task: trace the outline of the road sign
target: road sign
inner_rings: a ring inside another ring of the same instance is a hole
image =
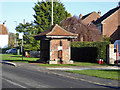
[[[19,33],[19,39],[23,39],[23,33]]]

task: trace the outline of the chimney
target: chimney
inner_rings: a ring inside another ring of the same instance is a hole
[[[115,8],[119,8],[120,6],[120,2],[119,0],[117,7]]]
[[[118,5],[120,8],[120,2],[119,0]]]
[[[98,14],[101,15],[101,13],[102,12],[98,11]]]
[[[80,14],[79,16],[80,20],[82,18],[82,14]]]
[[[4,26],[6,26],[6,19],[3,23]]]

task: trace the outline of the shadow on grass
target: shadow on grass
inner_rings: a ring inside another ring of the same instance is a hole
[[[15,62],[28,62],[28,60],[2,60],[4,61]]]
[[[47,64],[49,63],[40,59],[39,59],[35,61],[27,61],[30,63],[38,63]]]
[[[22,56],[10,56],[13,57],[21,57],[22,59]]]
[[[35,61],[23,60],[3,60],[3,61],[16,62],[22,62],[35,63],[42,63],[38,61],[40,60],[39,59]]]
[[[41,63],[46,64],[46,62],[44,61],[42,61],[39,59],[35,61],[27,61],[30,63]]]

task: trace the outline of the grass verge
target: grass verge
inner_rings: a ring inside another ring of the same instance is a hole
[[[120,70],[74,70],[72,71],[65,71],[68,72],[73,73],[84,74],[85,75],[98,77],[107,79],[120,80],[120,75],[119,77],[120,71]]]
[[[4,60],[15,62],[20,62],[27,63],[31,61],[32,62],[39,60],[39,58],[33,58],[27,57],[23,57],[23,61],[22,59],[22,55],[18,55],[8,54],[1,54],[0,56],[1,56],[3,61]],[[72,66],[109,66],[106,64],[100,64],[96,63],[84,62],[74,62],[74,64],[41,64],[38,66],[51,67],[59,67]]]
[[[72,66],[110,66],[107,64],[100,64],[96,63],[84,62],[76,62],[73,64],[41,64],[38,66],[51,67],[55,67],[59,66],[59,67]]]
[[[33,58],[27,57],[23,57],[23,61],[22,59],[22,55],[18,55],[8,54],[1,54],[0,56],[1,56],[3,61],[4,60],[15,62],[21,62],[28,63],[30,61],[36,61],[40,58]]]

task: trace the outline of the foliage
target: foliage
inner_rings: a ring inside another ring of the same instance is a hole
[[[66,30],[70,32],[78,34],[78,37],[75,39],[71,41],[90,41],[88,42],[97,41],[101,41],[102,39],[102,34],[101,36],[100,32],[96,26],[97,25],[92,24],[92,23],[87,25],[84,23],[83,23],[81,18],[77,18],[77,16],[75,16],[68,18],[64,19],[61,23],[61,26]]]
[[[0,49],[2,50],[2,53],[6,53],[6,49],[7,50],[11,49],[11,47],[6,47],[8,48],[4,48]]]
[[[35,12],[35,14],[33,15],[35,19],[34,21],[36,25],[39,30],[39,33],[43,32],[45,30],[51,26],[51,6],[52,8],[51,2],[47,1],[43,1],[39,2],[39,0],[36,4],[35,2],[35,7],[33,8]],[[53,23],[56,24],[60,24],[61,21],[66,18],[71,16],[71,14],[66,11],[64,6],[62,2],[61,4],[61,2],[56,0],[56,2],[53,2]]]
[[[106,61],[106,55],[107,51],[106,53],[107,49],[107,45],[111,43],[109,42],[104,42],[106,41],[102,42],[72,42],[71,45],[72,48],[84,48],[93,47],[97,48],[97,54],[96,58],[97,57],[96,59],[104,59],[102,60]],[[93,53],[93,54],[96,53],[96,51],[95,53],[93,49],[90,53],[87,53],[87,55],[88,56],[83,56],[85,57],[89,56],[88,55]],[[76,53],[76,57],[79,56],[79,53]],[[86,51],[84,52],[89,52],[88,51],[88,49],[85,49]],[[79,52],[79,51],[78,50],[78,52]]]
[[[12,48],[13,46],[14,48],[15,42],[16,35],[13,33],[9,33],[9,35],[8,40],[9,38],[8,42],[8,46]]]
[[[107,35],[103,36],[103,41],[107,41],[110,42],[111,40],[111,38],[106,36]]]
[[[40,1],[38,1],[35,5],[33,9],[35,12],[35,14],[33,15],[35,19],[34,22],[35,23],[28,23],[28,22],[24,24],[20,23],[16,28],[16,31],[20,33],[23,32],[24,34],[24,43],[23,47],[24,45],[24,50],[33,50],[35,51],[40,50],[40,41],[36,41],[33,36],[44,31],[45,30],[49,27],[51,26],[51,2],[45,1],[38,2]],[[71,14],[66,11],[65,12],[65,8],[64,6],[61,2],[57,1],[55,1],[53,7],[54,5],[54,12],[53,14],[54,18],[53,16],[54,20],[54,24],[59,24],[60,22],[61,21],[67,17],[71,16]],[[18,45],[19,49],[21,45],[21,41],[18,37],[19,35],[17,32],[17,38],[18,44],[19,46]]]
[[[23,42],[24,46],[23,44],[24,50],[32,50],[36,51],[40,49],[40,41],[36,41],[33,36],[37,34],[38,32],[38,30],[33,23],[28,23],[28,22],[24,24],[21,23],[16,27],[16,31],[21,33],[22,31],[24,33],[23,37],[24,43]],[[19,47],[21,46],[22,40],[21,40],[18,38],[19,34],[17,34],[17,38]]]

